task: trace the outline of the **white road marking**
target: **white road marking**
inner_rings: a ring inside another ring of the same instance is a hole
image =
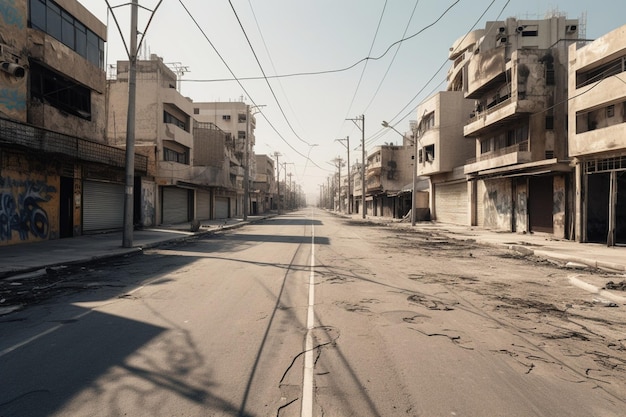
[[[302,402],[301,417],[312,417],[313,413],[313,373],[314,369],[313,352],[313,341],[312,332],[315,322],[314,312],[315,294],[314,290],[315,278],[315,235],[314,226],[312,223],[312,233],[311,256],[310,268],[309,285],[308,310],[307,315],[307,331],[306,335],[304,363]]]

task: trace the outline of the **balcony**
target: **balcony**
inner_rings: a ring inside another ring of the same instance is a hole
[[[541,104],[533,100],[518,100],[513,97],[509,98],[483,111],[473,113],[464,127],[463,132],[464,136],[469,137],[473,137],[481,135],[487,130],[493,130],[522,118],[526,117],[530,114],[540,110]]]
[[[193,148],[193,135],[185,130],[172,123],[163,123],[160,125],[160,129],[159,136],[164,140],[168,140],[176,142],[188,148]]]
[[[525,141],[518,144],[497,150],[492,152],[486,153],[477,158],[474,158],[467,161],[464,167],[464,174],[466,175],[489,169],[497,168],[519,164],[531,162],[531,153],[528,149],[528,141]]]

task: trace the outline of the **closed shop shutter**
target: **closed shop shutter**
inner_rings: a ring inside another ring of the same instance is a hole
[[[436,220],[439,222],[450,223],[462,225],[467,225],[469,217],[469,208],[467,186],[466,182],[451,184],[435,184],[435,200]]]
[[[188,206],[189,202],[188,195],[189,191],[185,189],[173,187],[163,187],[163,219],[162,223],[166,224],[183,223],[189,221],[189,208]]]
[[[483,180],[478,180],[476,186],[476,220],[477,226],[481,227],[485,227],[485,211],[486,199],[488,198],[485,184]]]
[[[124,192],[125,186],[120,184],[92,181],[84,181],[83,188],[83,232],[90,232],[102,230],[119,229],[124,228]]]
[[[216,209],[216,218],[218,219],[222,219],[229,218],[229,198],[225,197],[216,197],[215,201]]]
[[[201,190],[197,190],[196,193],[197,202],[196,203],[196,219],[201,220],[206,220],[211,218],[211,196],[210,192]]]

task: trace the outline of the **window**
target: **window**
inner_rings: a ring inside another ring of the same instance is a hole
[[[195,115],[200,114],[200,109],[198,108],[194,108],[193,111]]]
[[[185,122],[177,118],[168,112],[164,110],[164,123],[173,124],[184,130],[188,130]]]
[[[104,40],[98,37],[95,33],[88,29],[71,15],[51,0],[29,0],[29,21],[30,27],[43,31],[61,42],[98,67],[104,69]]]
[[[174,150],[164,147],[163,152],[164,161],[175,162],[183,164],[189,164],[189,152],[178,152]]]
[[[554,116],[552,115],[547,115],[545,119],[545,129],[548,130],[553,130],[554,128]]]
[[[244,131],[238,131],[238,139],[245,140],[246,138],[246,132]]]
[[[238,122],[241,123],[245,123],[247,118],[246,115],[247,114],[238,114]]]
[[[435,148],[434,144],[432,144],[424,147],[426,161],[429,162],[433,162],[435,157]]]
[[[231,120],[231,116],[229,115],[223,115],[222,118],[222,120],[226,121],[230,121]]]
[[[607,108],[607,117],[614,117],[615,113],[615,106],[613,105],[609,105]]]
[[[63,76],[44,67],[32,62],[31,67],[30,85],[31,97],[39,100],[70,114],[83,118],[87,120],[91,120],[91,90]]]
[[[625,71],[626,69],[626,57],[621,57],[617,59],[594,69],[582,72],[577,72],[576,77],[577,89],[585,86]]]

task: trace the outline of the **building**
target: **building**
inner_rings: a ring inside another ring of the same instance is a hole
[[[267,155],[262,154],[260,155],[255,155],[256,165],[256,171],[253,185],[254,193],[257,197],[258,204],[253,201],[252,206],[251,214],[262,214],[278,208],[276,204],[277,188],[274,160]]]
[[[441,222],[470,225],[470,212],[468,183],[463,168],[466,161],[474,156],[475,145],[463,136],[464,122],[472,110],[474,105],[473,101],[465,99],[462,91],[444,91],[439,92],[420,103],[417,109],[418,120],[413,129],[417,138],[417,173],[420,178],[426,177],[430,178],[429,199],[430,215],[431,219]]]
[[[76,236],[86,233],[123,227],[123,210],[125,170],[125,151],[105,144],[106,116],[105,95],[104,46],[106,39],[106,26],[76,0],[16,0],[3,3],[0,14],[0,245],[4,245]],[[147,158],[135,156],[136,176],[146,175]]]
[[[365,183],[366,191],[365,212],[370,215],[397,218],[403,218],[411,208],[411,195],[405,191],[407,184],[411,184],[413,178],[411,169],[414,165],[411,160],[413,149],[409,146],[380,145],[368,153],[366,164],[366,176]],[[355,193],[361,190],[355,186]],[[357,200],[359,195],[355,194]]]
[[[626,26],[622,26],[588,44],[572,44],[569,48],[569,78],[568,149],[576,169],[575,237],[577,241],[606,243],[610,245],[626,244]]]
[[[470,182],[471,224],[511,232],[545,232],[560,238],[570,238],[572,229],[573,195],[572,173],[567,150],[568,46],[577,41],[580,31],[578,20],[567,19],[562,15],[541,20],[522,20],[510,18],[505,21],[487,23],[485,30],[469,38],[477,40],[463,69],[456,71],[463,74],[462,90],[466,99],[474,100],[475,106],[463,130],[464,136],[475,144],[475,158],[465,163],[464,172]]]
[[[192,116],[193,108],[192,101],[179,93],[176,88],[177,75],[165,65],[160,57],[152,55],[149,60],[138,60],[136,70],[136,88],[135,151],[148,157],[148,176],[136,180],[135,187],[141,190],[141,199],[135,209],[140,215],[139,223],[143,226],[188,222],[196,217],[196,191],[202,185],[194,181],[193,156],[192,150],[194,141]],[[107,100],[108,116],[107,137],[110,144],[124,148],[126,139],[128,99],[129,61],[117,61],[117,77],[108,81],[108,95]]]
[[[234,143],[234,154],[231,163],[231,178],[234,185],[234,191],[229,191],[218,197],[221,201],[228,199],[231,205],[231,215],[241,216],[244,212],[244,195],[246,190],[245,183],[247,178],[248,191],[252,189],[252,183],[255,177],[255,160],[253,150],[255,143],[255,133],[256,121],[251,106],[242,101],[232,101],[230,102],[194,102],[193,118],[200,122],[208,122],[212,123],[231,136]],[[248,209],[247,214],[251,212],[252,207],[261,205],[255,194],[248,192]]]

